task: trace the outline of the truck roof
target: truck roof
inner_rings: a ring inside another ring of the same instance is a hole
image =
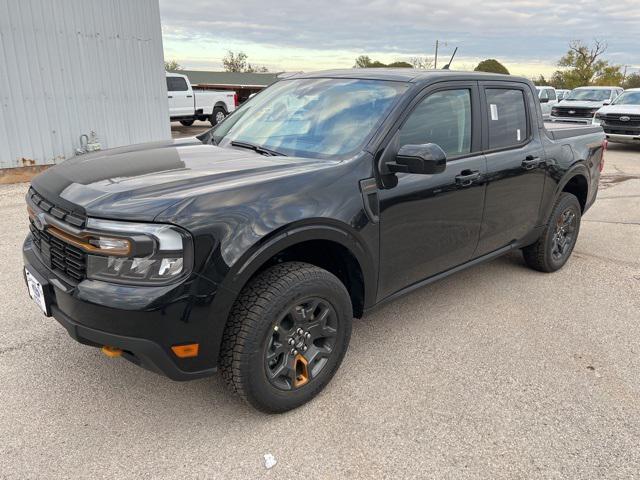
[[[372,68],[360,69],[353,68],[349,69],[340,69],[328,70],[297,74],[287,78],[342,78],[395,81],[418,83],[445,79],[458,80],[462,79],[516,81],[530,83],[530,80],[523,77],[509,75],[478,72],[443,70],[427,70],[404,68]]]

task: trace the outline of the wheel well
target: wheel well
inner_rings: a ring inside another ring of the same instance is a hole
[[[584,176],[579,174],[572,177],[566,185],[564,186],[562,191],[565,192],[570,193],[576,196],[581,206],[581,209],[584,213],[585,206],[587,201],[588,189],[588,184],[587,180]]]
[[[219,101],[214,105],[214,109],[218,107],[222,108],[226,113],[227,111],[226,104],[223,102]]]
[[[290,261],[299,261],[308,263],[324,269],[335,275],[345,286],[351,298],[354,317],[358,318],[362,316],[364,308],[364,279],[362,270],[356,257],[345,247],[338,243],[327,240],[312,240],[290,246],[275,255],[263,265],[255,274],[275,264]]]

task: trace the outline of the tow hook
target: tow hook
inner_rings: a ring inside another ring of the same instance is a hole
[[[102,352],[107,356],[111,358],[114,358],[119,357],[123,354],[123,350],[115,347],[104,345],[101,349]]]

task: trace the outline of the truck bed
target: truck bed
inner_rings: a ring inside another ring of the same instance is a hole
[[[578,125],[569,123],[551,122],[545,122],[544,125],[547,135],[554,140],[560,140],[594,133],[598,133],[603,131],[601,127],[597,125]]]

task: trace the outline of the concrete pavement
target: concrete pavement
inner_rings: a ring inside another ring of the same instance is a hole
[[[528,270],[517,253],[457,274],[387,305],[354,324],[351,346],[337,377],[315,401],[295,411],[275,417],[257,413],[232,396],[218,377],[178,384],[74,342],[54,320],[43,317],[28,296],[22,280],[20,247],[28,227],[23,199],[27,185],[0,186],[0,210],[5,225],[0,238],[0,479],[38,478],[403,478],[498,479],[637,478],[640,464],[640,148],[612,145],[607,155],[605,174],[597,203],[585,217],[573,257],[562,271],[549,275]],[[272,453],[279,463],[269,471],[262,465],[264,453]]]

